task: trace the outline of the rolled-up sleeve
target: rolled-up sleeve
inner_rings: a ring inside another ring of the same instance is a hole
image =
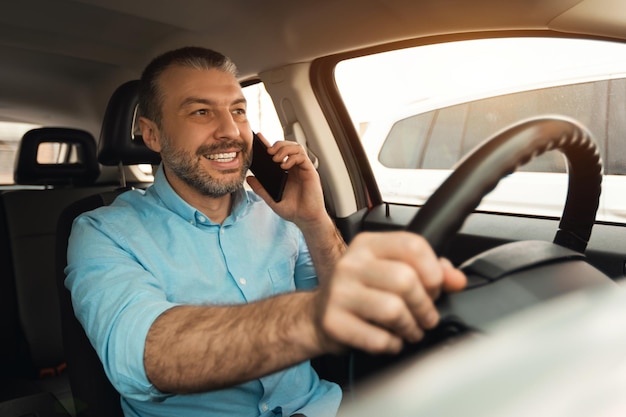
[[[166,395],[159,392],[147,379],[143,363],[144,347],[147,334],[154,320],[165,311],[178,304],[168,302],[158,281],[124,247],[123,234],[119,233],[114,225],[104,224],[88,216],[81,216],[74,222],[68,248],[68,262],[65,285],[71,292],[74,312],[83,326],[103,365],[107,375],[116,389],[125,397],[141,400],[158,400]]]

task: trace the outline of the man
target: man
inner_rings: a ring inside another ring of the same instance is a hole
[[[325,210],[319,176],[301,146],[291,142],[278,142],[267,150],[290,174],[281,203],[275,203],[253,176],[246,179],[254,192],[244,191],[243,182],[251,160],[252,132],[246,117],[246,106],[233,63],[221,54],[201,48],[182,48],[157,57],[143,72],[140,89],[141,129],[146,145],[163,156],[152,188],[124,193],[113,204],[83,215],[75,221],[69,245],[66,286],[71,290],[75,311],[100,357],[109,378],[120,393],[126,416],[268,416],[281,415],[334,416],[342,398],[339,386],[319,379],[307,360],[324,353],[341,352],[347,345],[376,353],[399,351],[404,340],[418,341],[424,330],[436,325],[438,317],[432,301],[442,290],[462,289],[466,277],[447,262],[438,260],[423,238],[407,233],[362,234],[347,248]]]

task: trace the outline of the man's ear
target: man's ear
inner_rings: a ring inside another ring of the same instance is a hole
[[[143,117],[139,117],[139,125],[142,135],[144,142],[148,148],[156,152],[161,152],[160,133],[157,125],[151,120],[147,118]]]

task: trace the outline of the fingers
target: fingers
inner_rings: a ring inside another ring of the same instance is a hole
[[[417,339],[410,337],[411,333],[417,332],[417,328],[429,329],[437,325],[439,316],[431,298],[422,282],[423,277],[407,264],[394,259],[380,259],[375,262],[369,262],[365,259],[359,260],[361,271],[355,271],[361,274],[360,283],[368,288],[379,290],[378,301],[372,297],[366,298],[365,303],[371,311],[382,310],[379,318],[392,320],[389,303],[396,302],[394,311],[401,308],[405,310],[407,316],[412,318],[411,322],[414,328],[410,331],[403,331],[402,327],[386,320],[380,323],[387,327],[399,331],[410,340],[419,340],[421,334]],[[389,300],[389,295],[394,295],[394,300]],[[404,319],[404,324],[408,323]]]
[[[251,189],[263,199],[270,207],[274,203],[272,198],[255,176],[247,176],[246,179],[247,183],[250,185]]]
[[[309,160],[305,150],[299,143],[292,141],[278,141],[271,145],[261,132],[256,134],[268,148],[268,153],[274,157],[272,158],[276,163],[280,163],[282,169],[287,170],[296,165],[301,165]]]
[[[443,291],[457,291],[465,287],[465,276],[444,259],[438,259],[426,241],[417,235],[406,232],[390,232],[386,233],[364,233],[357,236],[352,242],[343,258],[337,263],[331,284],[328,299],[328,313],[324,322],[327,327],[326,331],[343,343],[375,353],[383,351],[395,352],[398,346],[398,340],[419,341],[425,330],[433,328],[440,318],[433,300]],[[328,316],[335,312],[339,321],[331,320]],[[340,328],[349,323],[353,326]]]
[[[369,287],[355,287],[353,289],[353,295],[358,291],[358,297],[344,297],[340,302],[346,310],[350,311],[355,315],[363,319],[368,323],[376,323],[383,329],[389,330],[391,334],[413,342],[419,341],[423,336],[423,331],[421,326],[416,323],[416,319],[406,307],[405,303],[402,297],[392,292]]]
[[[398,336],[375,325],[362,320],[344,310],[339,310],[332,314],[327,314],[327,319],[323,324],[326,334],[333,340],[339,341],[342,344],[357,347],[371,353],[397,353],[402,349],[403,343],[402,339]]]
[[[444,276],[443,286],[443,290],[447,292],[457,292],[462,290],[466,287],[467,283],[467,277],[459,270],[452,265],[449,260],[441,257],[440,261],[442,265]]]
[[[268,151],[273,157],[274,161],[281,164],[281,169],[288,170],[297,165],[301,165],[310,160],[303,147],[296,142],[290,141],[278,141],[271,146]]]
[[[403,265],[407,273],[412,272],[407,278],[396,271],[392,277],[388,277],[386,281],[401,284],[400,280],[404,280],[404,285],[414,287],[416,278],[431,298],[436,298],[440,291],[444,276],[441,263],[426,240],[420,236],[407,232],[391,232],[389,233],[363,233],[355,238],[356,243],[371,252],[363,255],[379,260],[379,262],[388,261]],[[379,282],[386,282],[380,280],[380,276],[389,275],[380,270],[381,274],[374,279]]]

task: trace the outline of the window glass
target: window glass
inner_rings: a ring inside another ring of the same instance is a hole
[[[249,122],[253,131],[257,132],[261,132],[270,143],[274,143],[275,141],[284,140],[284,133],[274,105],[262,82],[259,82],[243,88],[244,95],[247,101],[247,114]]]
[[[46,142],[39,144],[37,150],[37,163],[42,164],[47,164],[54,165],[52,164],[75,163],[79,161],[79,145],[57,142]]]
[[[13,176],[15,156],[19,146],[19,143],[23,135],[30,130],[35,128],[39,128],[40,126],[26,123],[6,122],[0,121],[0,185],[9,185],[14,184],[14,180]]]
[[[604,163],[605,177],[598,219],[626,222],[626,200],[616,197],[626,186],[626,116],[626,62],[623,58],[626,48],[624,44],[578,39],[505,38],[465,41],[430,45],[366,56],[340,62],[335,70],[336,82],[364,146],[384,200],[391,203],[422,204],[446,177],[461,158],[484,140],[512,124],[531,117],[553,115],[574,118],[587,127],[598,145]],[[497,188],[484,198],[478,209],[535,215],[560,216],[567,191],[567,163],[559,151],[549,151],[535,158],[501,181]]]

